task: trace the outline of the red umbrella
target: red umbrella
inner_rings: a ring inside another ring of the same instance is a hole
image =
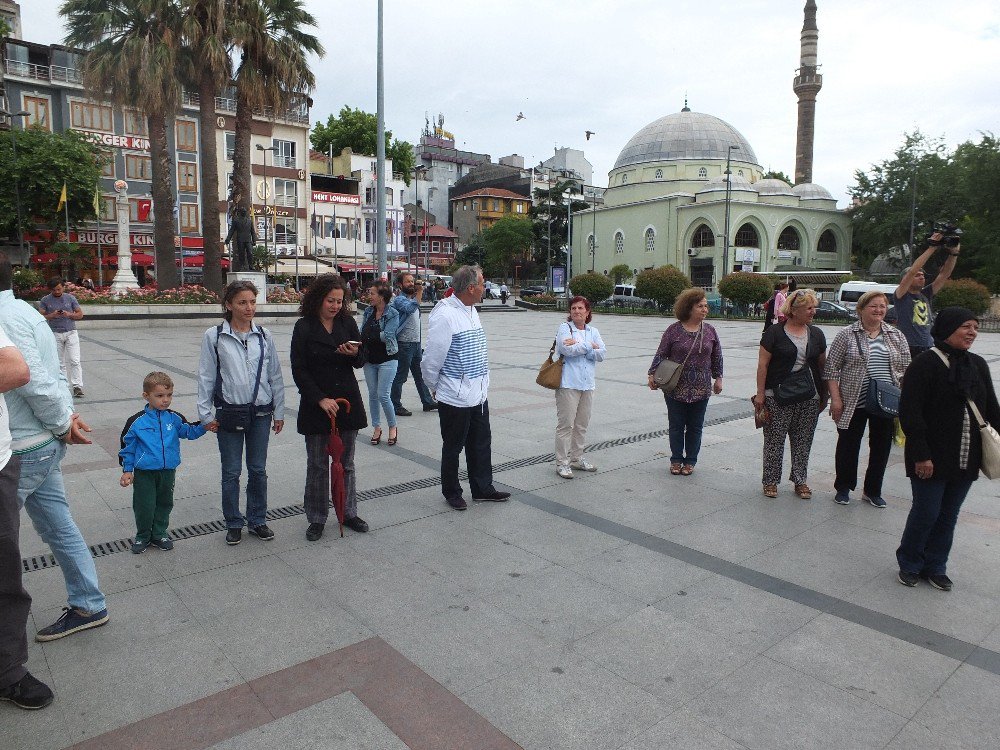
[[[331,430],[327,448],[327,452],[331,459],[330,472],[331,496],[339,524],[341,537],[343,537],[343,525],[345,518],[346,490],[343,466],[341,462],[344,446],[336,424],[336,416],[331,416]],[[334,400],[350,413],[351,407],[350,402],[342,397]]]

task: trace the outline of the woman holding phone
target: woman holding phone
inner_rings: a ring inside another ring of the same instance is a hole
[[[331,419],[335,419],[344,448],[340,461],[343,467],[346,493],[344,525],[358,533],[368,532],[368,524],[357,515],[355,468],[355,449],[358,432],[367,427],[367,418],[355,372],[364,365],[364,358],[360,345],[360,332],[353,316],[348,313],[350,293],[347,283],[337,274],[325,274],[315,278],[304,294],[300,308],[301,317],[294,326],[291,343],[292,376],[301,396],[297,420],[297,431],[304,436],[306,449],[306,477],[303,503],[308,523],[306,539],[314,542],[322,537],[331,504],[331,492],[327,448],[331,427]],[[351,408],[346,408],[336,399],[346,399]]]

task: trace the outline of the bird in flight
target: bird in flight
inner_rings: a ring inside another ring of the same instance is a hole
[[[515,122],[525,119],[525,117],[522,112],[519,112],[515,120]]]
[[[587,130],[586,132],[585,130],[585,137],[587,141],[589,141],[591,136],[597,133],[593,132],[595,131],[591,131]]]

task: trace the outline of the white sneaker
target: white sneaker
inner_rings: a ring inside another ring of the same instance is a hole
[[[573,474],[572,469],[567,465],[560,465],[557,469],[557,473],[561,478],[568,479],[573,479]]]
[[[583,471],[589,472],[593,472],[597,471],[597,467],[584,459],[578,460],[570,463],[571,468]]]

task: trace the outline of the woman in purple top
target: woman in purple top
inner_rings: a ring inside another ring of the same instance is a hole
[[[662,360],[668,359],[680,363],[685,362],[678,384],[672,392],[664,395],[668,411],[669,440],[671,451],[671,474],[688,476],[694,471],[700,449],[705,415],[711,393],[721,394],[723,382],[723,360],[721,343],[713,326],[704,322],[710,310],[705,293],[700,287],[686,290],[679,295],[674,306],[674,314],[678,321],[667,328],[663,335],[648,372],[648,385],[651,390],[657,389],[652,376]]]

